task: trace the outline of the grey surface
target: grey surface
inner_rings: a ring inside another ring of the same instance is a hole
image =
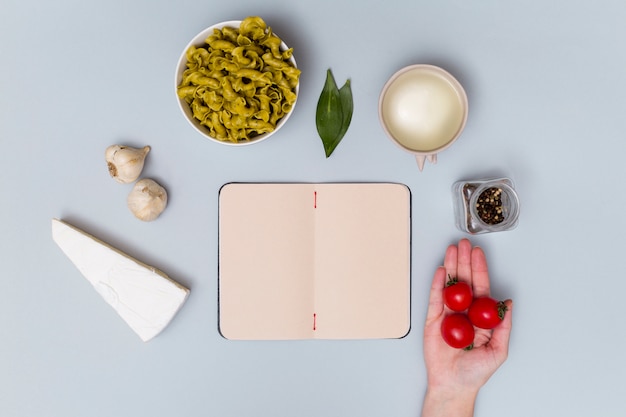
[[[626,291],[623,273],[625,219],[624,114],[626,107],[626,4],[621,1],[586,2],[410,1],[170,1],[3,1],[0,7],[1,69],[0,86],[0,189],[3,195],[0,213],[0,416],[31,416],[417,416],[425,388],[421,332],[432,273],[441,262],[446,245],[466,236],[454,228],[450,187],[456,180],[502,174],[514,179],[523,206],[517,230],[472,238],[487,251],[495,297],[515,299],[514,326],[509,359],[480,393],[476,416],[623,416],[623,375],[626,370],[623,295]],[[405,339],[365,341],[233,342],[222,339],[217,330],[217,199],[219,187],[229,181],[392,181],[408,184],[413,194],[412,330]],[[212,23],[260,14],[294,49],[302,73],[300,98],[292,118],[281,132],[264,143],[239,149],[209,143],[189,127],[176,106],[173,83],[176,60],[191,37]],[[191,297],[167,330],[145,345],[104,302],[51,241],[50,218],[61,217],[165,272],[191,289]],[[437,64],[452,72],[466,88],[470,102],[470,117],[462,138],[420,174],[413,159],[385,138],[377,119],[378,92],[391,73],[413,62]],[[144,174],[161,182],[170,192],[170,206],[155,223],[142,223],[131,216],[124,201],[130,188],[109,179],[103,157],[105,147],[114,143],[152,146]],[[356,108],[350,130],[331,158],[326,159],[314,125],[315,106],[329,66],[339,83],[351,77]]]

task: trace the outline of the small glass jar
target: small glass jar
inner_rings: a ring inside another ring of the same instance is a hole
[[[507,178],[481,180],[459,181],[454,184],[452,188],[455,218],[456,227],[460,230],[472,234],[502,231],[514,229],[518,225],[519,209],[519,200],[512,181]]]

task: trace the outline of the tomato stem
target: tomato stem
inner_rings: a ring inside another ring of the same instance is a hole
[[[446,283],[446,287],[454,285],[458,283],[458,278],[452,278],[449,273],[448,276],[448,281]]]
[[[498,318],[499,316],[500,320],[503,320],[505,315],[506,311],[508,311],[508,307],[506,305],[503,301],[499,301],[497,305],[498,313]]]

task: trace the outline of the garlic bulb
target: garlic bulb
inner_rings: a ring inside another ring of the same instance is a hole
[[[137,218],[143,221],[150,221],[154,220],[160,215],[167,205],[167,193],[165,189],[152,179],[140,179],[134,186],[127,198],[127,203],[130,210]]]
[[[122,145],[111,145],[105,150],[105,155],[110,175],[117,181],[121,183],[130,183],[136,180],[140,175],[143,168],[146,155],[150,151],[150,147],[146,146],[140,149]]]

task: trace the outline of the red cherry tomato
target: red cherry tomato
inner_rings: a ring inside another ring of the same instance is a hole
[[[444,318],[441,325],[441,333],[442,337],[447,344],[453,348],[470,350],[473,346],[473,342],[475,333],[473,325],[465,314],[459,313],[454,313]]]
[[[473,298],[472,291],[470,285],[464,282],[460,282],[457,278],[452,278],[450,277],[443,291],[443,299],[446,306],[457,313],[468,309],[472,302]]]
[[[477,297],[472,303],[468,310],[468,315],[469,319],[474,326],[484,329],[492,329],[501,323],[507,310],[506,305],[502,302],[489,297]]]

